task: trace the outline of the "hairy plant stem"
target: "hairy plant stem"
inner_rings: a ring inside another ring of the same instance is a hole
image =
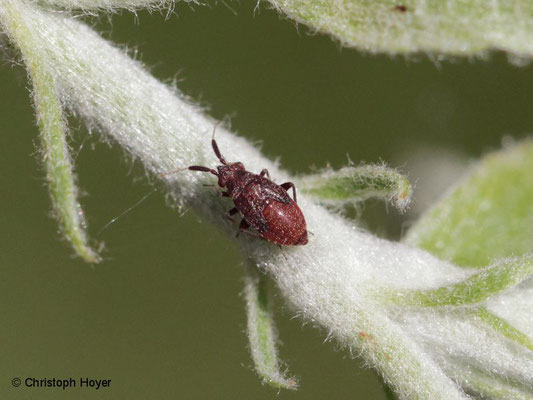
[[[38,41],[33,33],[21,21],[21,16],[16,8],[11,3],[7,2],[2,4],[6,18],[2,20],[12,37],[14,42],[18,46],[27,67],[28,74],[33,85],[33,94],[42,148],[41,152],[46,172],[46,177],[53,205],[54,213],[59,222],[60,228],[66,239],[70,242],[76,253],[86,261],[92,263],[100,262],[100,256],[89,246],[87,237],[84,230],[86,225],[83,211],[77,198],[78,193],[69,152],[66,135],[67,130],[60,100],[57,95],[57,90],[53,76],[42,65],[36,49],[39,45]]]

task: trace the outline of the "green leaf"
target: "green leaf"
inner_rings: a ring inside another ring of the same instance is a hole
[[[524,256],[502,261],[479,271],[463,282],[429,291],[412,291],[395,300],[404,303],[430,306],[471,304],[482,301],[516,284],[531,275],[533,260],[531,253],[533,249],[533,177],[531,173],[533,166],[533,141],[527,140],[500,151],[489,155],[479,162],[466,177],[412,227],[405,239],[407,243],[422,247],[441,258],[447,259],[461,266],[482,267],[494,259],[524,254]],[[530,337],[510,324],[507,320],[480,306],[473,310],[474,315],[493,329],[514,342],[533,351],[533,343]],[[472,389],[491,398],[521,399],[529,397],[516,388],[481,377],[467,380]]]
[[[409,244],[421,247],[443,259],[449,260],[460,266],[481,267],[489,264],[491,260],[524,254],[533,251],[533,140],[526,140],[499,152],[493,153],[483,158],[462,181],[431,209],[425,213],[409,231],[404,241]]]
[[[474,398],[478,398],[486,400],[494,400],[498,399],[507,400],[532,400],[533,398],[530,390],[515,384],[510,380],[496,375],[490,375],[474,369],[467,373],[463,373],[458,379],[467,390],[476,394]]]
[[[256,371],[260,375],[264,382],[275,388],[296,389],[298,385],[296,379],[290,377],[286,377],[280,370],[280,362],[278,358],[277,350],[276,346],[277,336],[272,314],[270,297],[268,291],[268,284],[267,277],[259,272],[256,266],[250,263],[246,268],[247,274],[245,278],[245,295],[247,314],[247,331],[253,360],[255,364]]]
[[[406,177],[395,170],[384,165],[363,165],[356,167],[345,167],[337,171],[327,169],[320,173],[302,177],[298,183],[302,191],[309,195],[330,206],[339,207],[360,202],[370,198],[379,198],[390,202],[401,211],[406,210],[411,198],[412,188]]]
[[[390,298],[397,304],[407,305],[428,306],[453,306],[477,303],[481,302],[497,294],[518,284],[528,277],[533,273],[533,256],[528,255],[520,257],[514,258],[502,261],[480,270],[470,277],[458,283],[432,290],[413,290],[395,291],[389,294]]]
[[[527,0],[490,1],[482,0],[359,0],[269,0],[274,7],[298,22],[309,26],[314,30],[332,35],[347,46],[352,46],[370,52],[381,52],[393,54],[424,52],[464,56],[481,55],[488,50],[497,49],[506,51],[516,56],[529,57],[533,54],[533,3]]]
[[[62,233],[71,244],[77,254],[87,262],[96,263],[100,261],[98,254],[89,246],[85,231],[86,225],[83,212],[77,199],[78,193],[66,138],[66,125],[61,103],[58,97],[55,83],[52,77],[41,65],[42,60],[38,57],[36,49],[39,45],[34,37],[24,24],[19,22],[20,18],[15,10],[7,2],[4,6],[7,18],[2,21],[12,40],[20,49],[33,85],[33,94],[41,141],[43,162],[45,167],[47,180],[54,211]]]
[[[484,306],[479,308],[475,312],[479,318],[485,322],[505,336],[513,341],[522,345],[533,352],[533,341],[526,335],[514,327],[505,320],[487,310]]]

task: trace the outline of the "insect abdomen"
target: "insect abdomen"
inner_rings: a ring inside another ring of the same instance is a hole
[[[297,204],[292,199],[290,203],[281,203],[276,201],[268,202],[263,209],[262,213],[267,223],[268,228],[265,232],[260,232],[261,236],[270,241],[282,245],[305,245],[308,241],[306,223],[303,215]]]

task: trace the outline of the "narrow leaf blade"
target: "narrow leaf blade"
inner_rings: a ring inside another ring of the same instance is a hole
[[[458,283],[431,290],[416,290],[396,291],[391,297],[395,303],[406,305],[412,305],[429,307],[440,306],[454,306],[479,303],[518,284],[533,274],[533,255],[525,255],[525,256],[504,260],[486,268],[480,270],[468,278]]]
[[[53,77],[40,65],[41,61],[37,54],[36,48],[39,44],[29,29],[21,22],[16,7],[12,7],[10,3],[6,3],[2,20],[11,39],[20,49],[33,85],[33,94],[41,140],[43,160],[46,172],[46,176],[55,215],[59,223],[60,229],[65,237],[71,244],[77,255],[89,263],[96,263],[100,261],[100,257],[89,245],[85,230],[85,221],[83,211],[78,200],[78,190],[76,185],[66,137],[66,126],[61,103],[57,95],[56,87]]]
[[[290,377],[286,377],[284,373],[280,371],[280,363],[276,346],[277,335],[271,310],[271,305],[266,276],[259,273],[256,266],[250,264],[246,266],[247,274],[245,278],[245,295],[247,314],[247,330],[252,356],[255,366],[257,372],[265,383],[275,388],[296,389],[298,385],[296,380]]]
[[[412,188],[407,178],[396,170],[383,165],[366,165],[345,167],[337,171],[331,170],[326,170],[320,173],[302,177],[299,181],[299,187],[306,193],[324,203],[331,206],[340,207],[350,204],[356,204],[370,198],[378,198],[390,202],[401,211],[406,210],[411,198]]]

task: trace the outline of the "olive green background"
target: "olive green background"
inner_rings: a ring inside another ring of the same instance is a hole
[[[24,70],[4,61],[0,69],[1,226],[0,277],[0,398],[5,399],[272,399],[384,399],[378,380],[334,343],[323,343],[326,334],[293,318],[279,297],[277,317],[282,342],[281,355],[302,384],[298,392],[279,392],[262,385],[254,372],[247,348],[242,290],[241,260],[231,241],[190,213],[182,216],[166,206],[164,196],[157,192],[97,236],[99,229],[151,190],[140,165],[129,160],[119,147],[101,142],[98,134],[90,137],[79,121],[72,120],[72,146],[91,235],[106,244],[104,263],[92,267],[73,257],[71,249],[59,239],[36,150],[37,134]],[[168,82],[177,77],[179,88],[219,119],[230,116],[233,130],[254,141],[261,141],[266,156],[281,157],[283,167],[300,174],[310,171],[310,166],[346,165],[346,152],[354,162],[384,160],[409,172],[409,156],[422,148],[434,148],[438,153],[457,152],[470,159],[499,147],[503,136],[524,137],[533,127],[530,99],[533,92],[533,68],[511,66],[500,53],[485,61],[456,60],[436,63],[423,56],[415,60],[367,55],[343,47],[326,36],[311,34],[264,6],[245,1],[231,4],[232,11],[222,3],[199,6],[180,3],[167,21],[161,13],[118,14],[111,18],[87,19],[107,38],[138,49],[140,57],[157,77]],[[83,377],[113,379],[110,389],[36,389],[11,387],[13,377]],[[404,222],[414,218],[412,214],[401,217],[380,203],[372,202],[366,209],[366,225],[381,235],[398,238]]]

